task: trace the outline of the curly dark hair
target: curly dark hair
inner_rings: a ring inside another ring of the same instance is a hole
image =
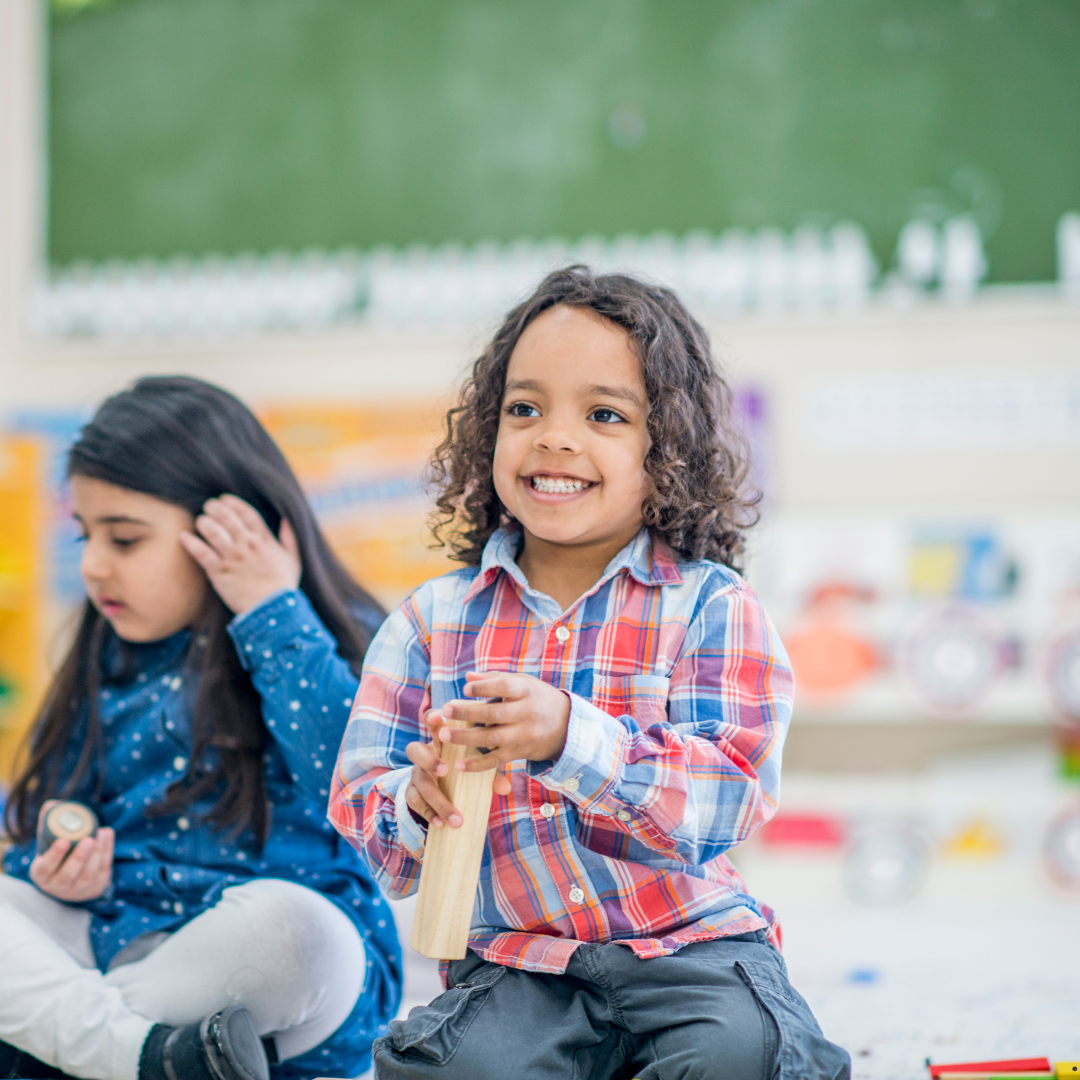
[[[714,364],[707,334],[672,291],[622,274],[596,274],[579,264],[549,273],[531,296],[511,311],[465,381],[458,404],[447,412],[445,437],[433,453],[430,475],[438,496],[431,523],[437,546],[448,546],[455,561],[478,566],[486,541],[508,517],[493,483],[493,462],[509,359],[523,332],[540,314],[558,305],[588,309],[624,329],[641,361],[649,406],[647,421],[651,444],[644,464],[653,488],[642,506],[644,522],[684,559],[709,559],[739,570],[744,546],[743,531],[757,522],[760,493],[746,487],[749,456],[745,439],[732,420],[732,391]]]

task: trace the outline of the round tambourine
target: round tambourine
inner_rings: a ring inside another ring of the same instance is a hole
[[[846,893],[855,902],[869,906],[884,906],[900,904],[917,894],[927,876],[929,867],[929,852],[927,842],[919,829],[905,822],[878,823],[862,830],[855,836],[845,859],[843,874],[843,882]]]
[[[958,718],[972,714],[982,705],[1004,668],[1005,643],[1001,631],[992,619],[980,609],[969,605],[955,604],[931,608],[916,615],[906,626],[901,636],[898,653],[898,667],[923,711],[937,717]]]
[[[1044,671],[1048,690],[1055,713],[1065,722],[1080,725],[1080,626],[1074,626],[1054,638],[1047,647],[1044,664]]]
[[[37,837],[37,850],[39,854],[46,852],[57,839],[65,839],[71,841],[72,847],[84,838],[95,835],[98,828],[98,819],[90,808],[81,803],[73,801],[62,801],[54,805],[41,817]]]
[[[1043,854],[1046,867],[1050,875],[1059,886],[1074,891],[1080,891],[1080,803],[1075,803],[1059,813],[1047,826],[1043,846]]]

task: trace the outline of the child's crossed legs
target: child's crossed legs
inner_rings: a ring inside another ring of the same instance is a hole
[[[789,984],[780,954],[758,933],[688,945],[672,956],[641,960],[625,945],[583,945],[576,951],[564,975],[530,973],[486,963],[473,953],[450,965],[448,976],[454,988],[391,1029],[391,1034],[374,1044],[379,1080],[502,1080],[507,1076],[612,1080],[635,1077],[645,1080],[773,1080],[845,1080],[850,1075],[848,1054],[824,1039],[806,1003]]]
[[[219,903],[164,939],[144,958],[113,966],[106,975],[97,970],[89,939],[90,912],[52,899],[24,881],[0,876],[0,1039],[69,1074],[99,1080],[137,1080],[142,1044],[154,1023],[188,1024],[236,1003],[249,1009],[261,1034],[274,1036],[281,1060],[305,1053],[333,1033],[348,1016],[364,985],[366,956],[360,935],[339,908],[314,891],[284,880],[258,879],[225,890]]]

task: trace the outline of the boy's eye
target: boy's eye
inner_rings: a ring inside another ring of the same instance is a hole
[[[597,408],[591,412],[588,419],[601,423],[612,423],[625,422],[625,418],[610,408]]]
[[[517,402],[510,405],[506,410],[510,415],[518,417],[531,417],[540,415],[539,410],[527,403],[523,402]]]
[[[136,544],[140,538],[113,537],[111,542],[115,546],[122,548],[128,548]]]

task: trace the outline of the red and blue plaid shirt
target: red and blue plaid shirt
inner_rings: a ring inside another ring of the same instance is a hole
[[[339,757],[330,799],[329,819],[366,857],[380,883],[392,897],[407,896],[417,887],[426,834],[404,801],[411,770],[404,747],[421,737],[420,716],[462,695],[467,670],[528,673],[568,692],[571,708],[565,748],[557,761],[511,763],[512,794],[493,798],[469,946],[488,961],[533,971],[561,973],[580,943],[624,942],[642,959],[669,954],[687,943],[763,929],[779,942],[772,911],[751,897],[725,853],[773,815],[778,801],[781,749],[791,712],[793,679],[782,644],[759,602],[737,574],[711,561],[683,562],[644,530],[611,562],[596,585],[564,612],[553,599],[530,588],[516,562],[521,532],[501,529],[490,538],[480,567],[461,569],[424,584],[385,623],[367,652],[361,684]]]

